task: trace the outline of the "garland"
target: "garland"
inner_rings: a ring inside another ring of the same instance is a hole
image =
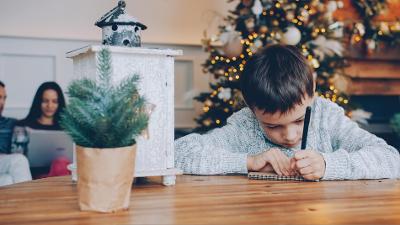
[[[396,45],[400,45],[400,22],[399,18],[393,22],[382,21],[378,22],[372,20],[387,10],[387,0],[351,0],[352,4],[362,19],[362,22],[358,22],[354,23],[352,27],[351,42],[353,44],[361,42],[363,40],[365,44],[368,51],[369,52],[376,50],[378,46],[378,43],[383,43],[392,46]]]

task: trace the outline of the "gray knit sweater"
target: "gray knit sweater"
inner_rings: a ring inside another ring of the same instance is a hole
[[[336,104],[321,98],[316,98],[313,103],[307,143],[307,149],[313,149],[322,153],[327,166],[323,180],[400,178],[400,159],[399,152],[394,148],[388,145],[385,141],[362,129],[354,122],[344,115],[344,110]],[[203,135],[195,134],[190,134],[175,141],[175,165],[188,174],[195,174],[208,175],[234,173],[247,173],[247,155],[252,155],[267,151],[272,147],[279,147],[287,156],[292,157],[295,149],[300,148],[287,149],[272,143],[265,134],[259,123],[249,108],[245,108],[231,115],[224,127],[215,129]]]

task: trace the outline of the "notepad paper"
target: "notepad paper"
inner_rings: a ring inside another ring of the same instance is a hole
[[[269,172],[250,172],[248,173],[248,177],[249,179],[262,180],[270,180],[287,181],[307,181],[307,180],[300,176],[279,176],[278,174]]]

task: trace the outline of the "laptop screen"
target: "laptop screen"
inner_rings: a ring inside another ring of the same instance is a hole
[[[53,160],[62,156],[67,157],[72,163],[73,159],[73,154],[74,144],[72,140],[66,133],[62,131],[58,131],[36,130],[28,128],[21,127],[15,127],[14,132],[12,143],[12,153],[22,153],[27,156],[31,167],[45,167],[50,166]]]

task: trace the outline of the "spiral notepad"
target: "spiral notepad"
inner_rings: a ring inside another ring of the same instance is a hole
[[[307,181],[307,180],[300,176],[279,176],[278,174],[269,172],[250,172],[248,173],[248,177],[249,179],[262,180],[270,180],[287,181]]]

